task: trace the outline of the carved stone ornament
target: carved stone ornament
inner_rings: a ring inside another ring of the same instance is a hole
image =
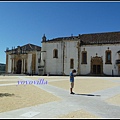
[[[18,54],[22,53],[21,52],[20,48],[18,48]]]

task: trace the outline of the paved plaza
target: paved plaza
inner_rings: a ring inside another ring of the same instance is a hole
[[[0,118],[120,118],[120,78],[118,77],[90,77],[80,76],[75,77],[75,85],[73,90],[75,93],[74,95],[70,94],[69,93],[69,89],[70,85],[69,80],[69,76],[0,76]],[[30,82],[33,81],[38,81],[42,79],[48,83],[46,84],[32,84],[36,82]],[[18,84],[18,81],[26,81],[30,84],[26,84],[23,82],[20,83],[22,84]]]

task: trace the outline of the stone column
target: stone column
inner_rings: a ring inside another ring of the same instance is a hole
[[[14,73],[16,73],[16,59],[14,59]]]
[[[25,58],[24,60],[24,74],[25,72]]]
[[[14,58],[13,60],[13,74],[14,72]]]
[[[6,73],[8,73],[8,66],[10,63],[8,65],[8,54],[6,52]]]
[[[23,73],[23,58],[22,61],[22,66],[21,73]]]

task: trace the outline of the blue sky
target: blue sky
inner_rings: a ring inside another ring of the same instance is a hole
[[[79,34],[99,33],[102,32],[111,32],[120,31],[120,2],[76,2],[72,1],[74,2],[0,2],[0,63],[5,63],[6,61],[6,55],[4,51],[5,51],[7,46],[10,50],[14,45],[16,48],[19,44],[21,46],[29,43],[41,46],[41,39],[44,33],[46,35],[47,39],[51,39],[59,37],[65,37],[73,35],[76,36]]]

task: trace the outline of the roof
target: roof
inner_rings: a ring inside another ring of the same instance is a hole
[[[50,39],[52,40],[48,40],[45,42],[52,42],[65,40],[73,40],[77,38],[77,40],[79,36],[72,36],[68,37],[61,37]]]
[[[99,33],[85,34],[80,35],[80,34],[77,36],[63,37],[56,38],[49,40],[45,41],[48,42],[55,42],[65,40],[76,40],[76,39],[81,41],[82,45],[95,44],[107,44],[120,43],[120,32],[119,31],[117,32],[109,32]]]
[[[80,39],[82,42],[82,44],[107,44],[120,43],[120,32],[108,32],[104,33],[100,33],[88,34],[79,35]]]
[[[41,50],[41,47],[33,44],[27,44],[23,46],[20,47],[23,49],[25,49],[29,51],[36,50]]]
[[[13,48],[16,52],[20,47],[20,50],[33,51],[35,50],[40,51],[41,49],[41,47],[33,44],[28,43],[30,44],[28,44],[21,46],[17,46],[17,48]],[[4,52],[12,51],[12,49],[11,50],[7,50]]]

